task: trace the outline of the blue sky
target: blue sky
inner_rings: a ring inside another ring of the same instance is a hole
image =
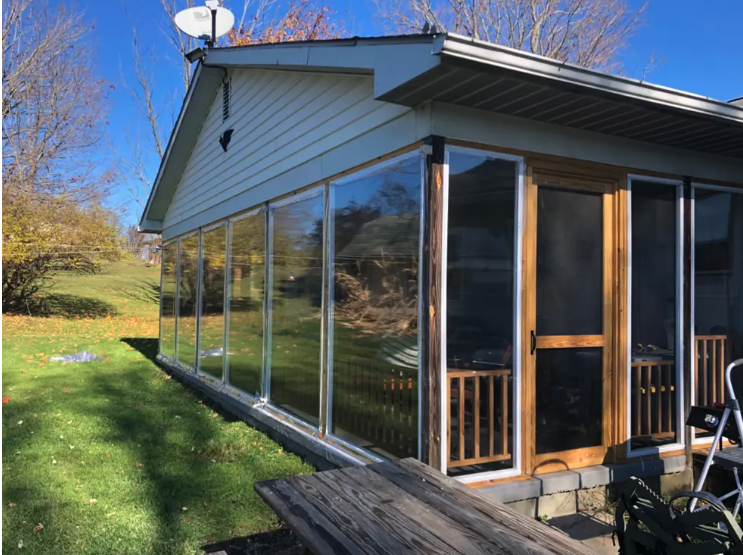
[[[743,42],[740,25],[743,20],[743,0],[652,0],[646,14],[646,24],[638,34],[630,40],[623,59],[626,74],[638,78],[652,57],[659,63],[647,76],[647,81],[723,100],[743,96]],[[138,115],[122,84],[131,78],[132,33],[124,8],[123,0],[78,0],[77,5],[86,11],[87,16],[95,25],[90,40],[94,43],[102,76],[117,87],[111,98],[109,121],[112,142],[119,154],[126,155],[130,141],[146,131],[144,122]],[[165,23],[159,0],[127,0],[132,18],[139,20],[141,42],[166,54],[170,59],[162,59],[153,70],[158,103],[166,123],[178,113],[182,92],[176,55],[169,45],[159,27]],[[374,16],[376,8],[372,0],[334,0],[333,4],[351,35],[381,34],[381,25]],[[128,206],[125,223],[136,223],[140,211],[123,190],[117,194],[117,202]],[[158,161],[152,156],[148,173],[154,176]],[[226,0],[225,5],[243,6],[241,0]]]

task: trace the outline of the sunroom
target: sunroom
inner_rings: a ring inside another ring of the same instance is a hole
[[[585,70],[449,34],[211,49],[199,63],[141,223],[142,231],[163,233],[160,363],[300,449],[341,465],[413,456],[469,484],[651,458],[674,457],[710,439],[683,426],[687,406],[723,400],[722,373],[725,363],[743,355],[743,109],[732,104]]]

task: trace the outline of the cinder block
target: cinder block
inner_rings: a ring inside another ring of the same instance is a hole
[[[660,491],[662,494],[673,495],[681,491],[691,491],[693,488],[693,472],[689,469],[685,469],[684,471],[660,476]]]
[[[536,508],[537,506],[537,501],[536,497],[531,499],[528,499],[507,503],[507,506],[511,509],[524,516],[530,518],[537,518]]]
[[[580,474],[573,471],[559,471],[537,476],[536,479],[540,480],[542,484],[541,491],[541,495],[549,495],[557,493],[573,491],[579,489],[581,486]]]
[[[536,509],[538,518],[546,517],[550,518],[560,516],[575,514],[578,508],[577,499],[577,492],[573,491],[571,492],[559,493],[543,496],[538,499]]]
[[[612,469],[610,465],[597,465],[576,470],[575,472],[579,474],[582,488],[593,488],[610,484],[612,476]]]
[[[477,489],[480,494],[485,496],[492,501],[503,503],[510,503],[527,499],[538,498],[541,494],[541,481],[531,478],[532,479],[522,480]]]

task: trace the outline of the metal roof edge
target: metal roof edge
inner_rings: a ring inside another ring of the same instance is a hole
[[[743,125],[743,107],[703,96],[626,77],[619,76],[593,70],[522,51],[450,33],[437,53],[444,57],[464,59],[534,76],[635,99],[721,119]]]

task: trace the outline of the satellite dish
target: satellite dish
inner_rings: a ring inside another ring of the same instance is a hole
[[[210,6],[188,8],[179,12],[175,16],[175,23],[179,29],[187,35],[196,39],[204,40],[213,43],[218,38],[225,35],[233,28],[235,20],[234,16],[230,10],[220,7],[211,8]]]

